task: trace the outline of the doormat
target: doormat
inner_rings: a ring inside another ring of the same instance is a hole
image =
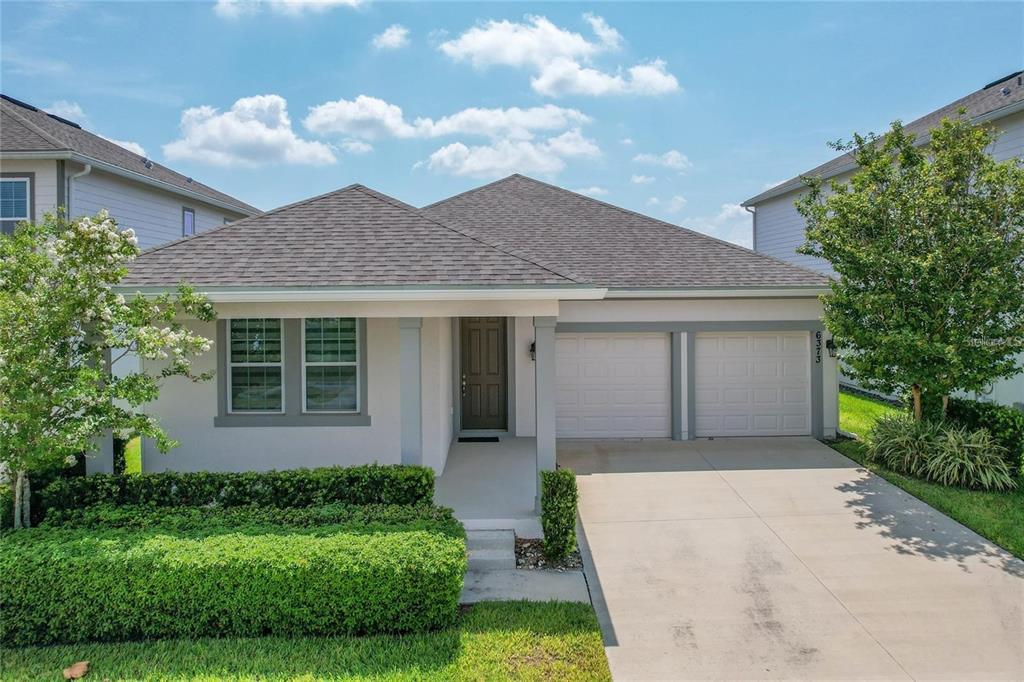
[[[464,443],[495,443],[499,442],[499,438],[495,436],[473,436],[469,437],[459,437],[457,442]]]

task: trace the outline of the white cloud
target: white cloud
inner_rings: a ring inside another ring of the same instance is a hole
[[[620,139],[620,144],[624,145],[625,146],[631,146],[635,143],[634,142],[631,138],[627,137]]]
[[[750,214],[741,206],[737,204],[722,204],[718,213],[710,218],[693,218],[680,221],[683,226],[748,248],[752,247],[752,219]]]
[[[342,6],[355,7],[361,4],[361,0],[217,0],[214,10],[217,15],[224,18],[233,19],[245,15],[254,14],[267,9],[279,14],[294,16],[325,11],[336,6]]]
[[[49,107],[45,107],[45,111],[84,126],[88,124],[88,118],[80,105],[76,102],[72,102],[64,100],[59,100],[52,103]]]
[[[408,45],[409,41],[409,30],[405,27],[399,24],[393,24],[387,28],[381,33],[373,37],[372,44],[375,48],[382,50],[392,50],[399,49]]]
[[[357,155],[368,153],[373,151],[373,146],[363,141],[349,138],[342,141],[340,146],[346,152]]]
[[[553,97],[569,94],[598,96],[615,94],[658,95],[679,90],[678,80],[669,72],[664,61],[655,59],[612,74],[591,66],[592,60],[600,54],[619,50],[623,37],[602,18],[586,13],[584,17],[594,35],[594,39],[588,39],[579,33],[557,26],[545,17],[528,15],[523,22],[490,20],[467,30],[456,38],[441,43],[439,49],[453,60],[467,62],[480,69],[498,65],[530,69],[535,73],[530,83],[535,91]]]
[[[136,142],[115,139],[100,135],[100,137],[142,157],[146,157],[147,155],[146,151],[143,146]]]
[[[557,136],[541,141],[499,139],[487,145],[468,146],[460,142],[449,144],[434,152],[426,162],[427,167],[433,171],[462,176],[483,177],[497,177],[515,172],[553,175],[565,168],[566,158],[600,156],[600,150],[594,141],[586,138],[577,130],[572,130]]]
[[[652,176],[643,175],[639,174],[635,174],[631,176],[631,183],[636,184],[650,184],[654,182],[656,178]]]
[[[594,197],[608,195],[608,189],[598,186],[591,186],[584,188],[580,188],[573,190],[576,193]]]
[[[652,197],[654,196],[647,198],[646,204],[650,206],[655,206],[660,204],[660,199],[657,197]]]
[[[676,213],[682,210],[687,203],[686,198],[680,195],[673,195],[668,201],[666,205],[666,210],[671,213]]]
[[[400,107],[375,97],[360,95],[353,100],[341,99],[312,107],[304,122],[306,128],[318,134],[339,133],[372,139],[380,137],[415,138],[430,138],[457,134],[478,135],[496,138],[532,139],[536,131],[554,131],[589,122],[590,118],[578,110],[549,105],[527,108],[468,108],[436,120],[421,117],[409,122]]]
[[[780,180],[778,181],[768,182],[763,184],[761,188],[762,191],[766,191],[773,188],[786,182],[785,180]]]
[[[686,156],[678,151],[673,149],[661,154],[642,153],[634,156],[633,161],[643,163],[661,166],[675,170],[682,171],[689,168],[693,165]]]
[[[170,160],[191,160],[222,166],[244,166],[253,167],[269,163],[282,163],[298,165],[324,165],[334,163],[336,159],[330,147],[320,142],[304,140],[296,136],[292,129],[285,99],[277,95],[262,95],[238,99],[228,111],[221,113],[215,108],[208,106],[195,107],[183,111],[180,124],[181,138],[163,146],[164,153]]]

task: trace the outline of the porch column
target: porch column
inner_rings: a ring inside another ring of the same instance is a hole
[[[554,470],[556,466],[555,411],[554,399],[555,387],[555,317],[534,317],[535,339],[535,397],[536,457],[537,481],[535,508],[540,511],[540,472],[546,470]]]
[[[401,431],[401,463],[408,465],[419,465],[423,463],[422,450],[422,421],[421,336],[422,318],[399,318],[400,342],[400,409]]]

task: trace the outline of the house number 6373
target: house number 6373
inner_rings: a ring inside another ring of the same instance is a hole
[[[822,360],[822,333],[819,331],[815,333],[815,360],[816,364],[820,364]]]

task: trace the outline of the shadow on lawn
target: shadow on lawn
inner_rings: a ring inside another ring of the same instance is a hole
[[[855,512],[859,519],[856,527],[864,529],[879,528],[880,535],[893,541],[890,549],[901,554],[921,556],[934,561],[954,561],[964,572],[970,572],[982,565],[992,566],[1018,577],[1024,578],[1024,562],[957,522],[877,475],[862,469],[863,474],[857,479],[836,487],[838,491],[854,496],[846,502]]]

